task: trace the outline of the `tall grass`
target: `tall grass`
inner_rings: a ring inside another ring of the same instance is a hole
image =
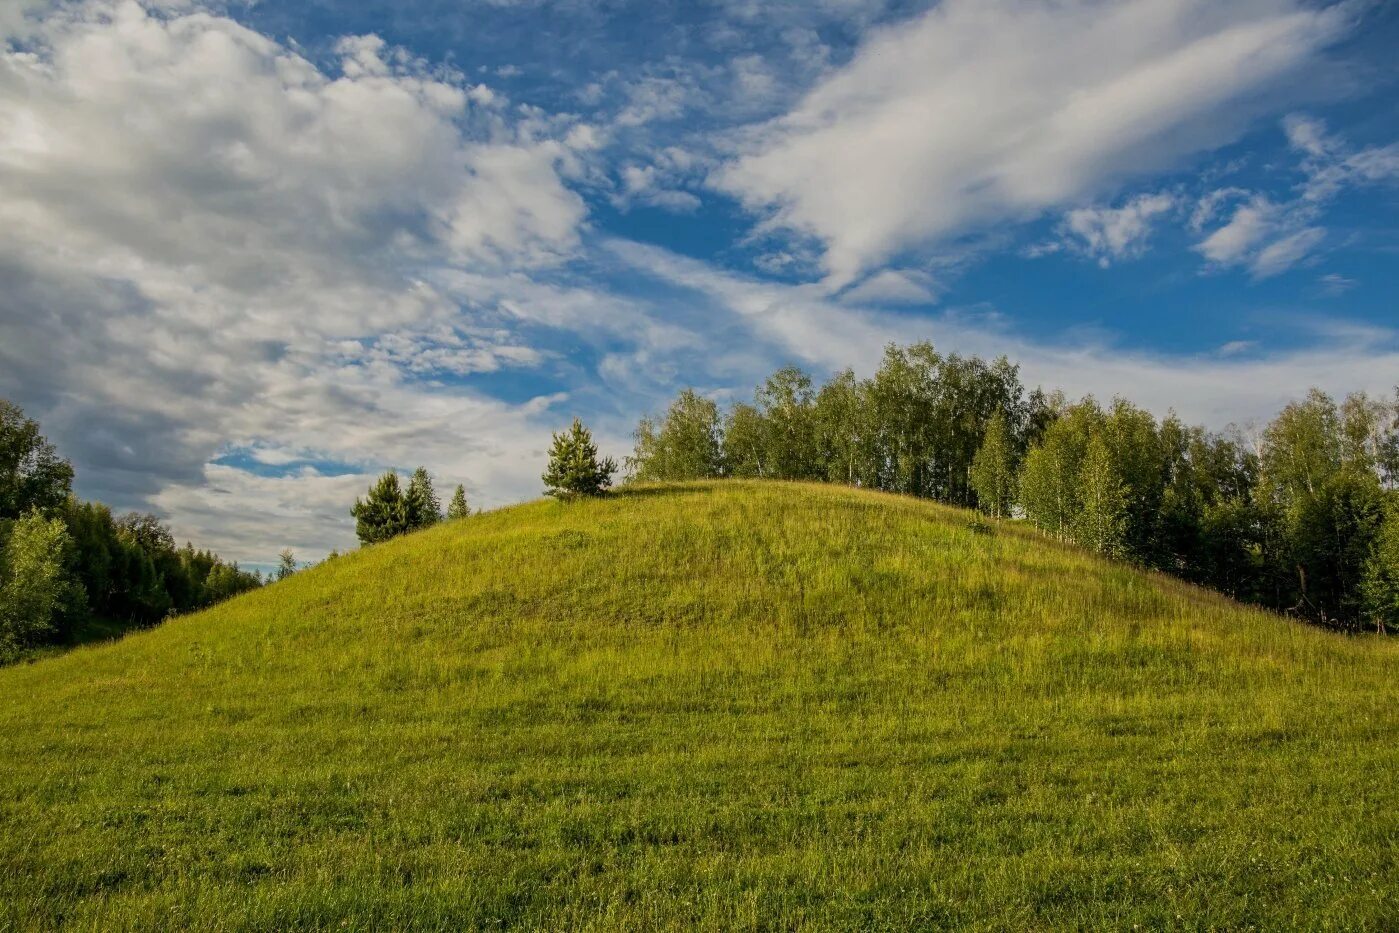
[[[1399,927],[1399,789],[1399,641],[1339,636],[1247,608],[1168,578],[1113,565],[1011,524],[984,525],[958,509],[839,487],[734,482],[636,489],[598,501],[533,503],[473,517],[346,556],[210,610],[107,645],[0,671],[0,928],[534,928],[1287,927]]]

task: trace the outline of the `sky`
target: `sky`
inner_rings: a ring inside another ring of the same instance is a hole
[[[1353,0],[769,0],[5,0],[0,5],[0,396],[18,403],[75,466],[79,495],[158,514],[186,539],[249,565],[267,565],[284,546],[308,561],[355,544],[349,506],[380,471],[428,466],[444,498],[460,482],[477,508],[537,497],[550,434],[580,416],[620,460],[636,422],[687,385],[728,405],[781,365],[799,365],[819,381],[847,365],[868,376],[889,341],[1018,360],[1025,384],[1132,401],[1212,428],[1259,423],[1307,391],[1393,393],[1399,365],[1399,4]]]

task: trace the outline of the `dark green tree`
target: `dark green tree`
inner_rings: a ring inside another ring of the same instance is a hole
[[[71,465],[57,455],[54,448],[39,431],[39,425],[26,417],[18,407],[0,398],[0,520],[15,519],[35,508],[48,514],[61,508],[70,494],[73,472]]]
[[[404,496],[405,506],[411,531],[437,524],[441,519],[440,503],[435,491],[433,480],[425,467],[420,466],[413,473]]]
[[[597,449],[590,432],[576,417],[569,430],[554,434],[548,466],[542,478],[546,487],[546,494],[561,498],[602,495],[611,485],[612,477],[618,467],[611,457],[599,459]]]
[[[1272,561],[1279,606],[1322,621],[1345,624],[1358,623],[1364,602],[1361,587],[1384,516],[1384,495],[1374,451],[1362,441],[1366,431],[1352,423],[1363,414],[1364,404],[1352,404],[1343,412],[1329,395],[1313,389],[1304,401],[1288,405],[1264,432],[1260,472],[1260,493],[1266,513],[1277,528],[1278,546]]]
[[[447,509],[446,518],[450,520],[465,518],[471,513],[468,504],[463,484],[457,484]]]
[[[1369,621],[1380,631],[1399,631],[1399,499],[1391,492],[1384,519],[1373,543],[1371,552],[1367,560],[1362,585],[1363,604]]]
[[[362,545],[378,543],[405,533],[413,529],[408,506],[397,475],[394,471],[387,471],[370,488],[364,501],[357,498],[350,512],[356,521],[356,534]]]

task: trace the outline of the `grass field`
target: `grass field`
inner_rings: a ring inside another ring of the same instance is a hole
[[[0,671],[0,928],[776,928],[1399,928],[1399,639],[1340,636],[1249,609],[1172,580],[1104,562],[1013,525],[985,526],[957,509],[835,487],[737,482],[635,490],[599,501],[534,503],[492,512],[349,555],[210,610],[122,640]]]

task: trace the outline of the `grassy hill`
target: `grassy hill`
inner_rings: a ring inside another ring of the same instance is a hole
[[[1399,640],[1342,637],[1264,614],[1171,580],[1103,562],[1017,526],[982,527],[969,513],[895,497],[824,486],[731,483],[643,489],[588,503],[539,502],[481,515],[341,558],[291,579],[122,641],[0,671],[0,928],[333,927],[721,928],[1174,926],[1391,928],[1399,926]]]

